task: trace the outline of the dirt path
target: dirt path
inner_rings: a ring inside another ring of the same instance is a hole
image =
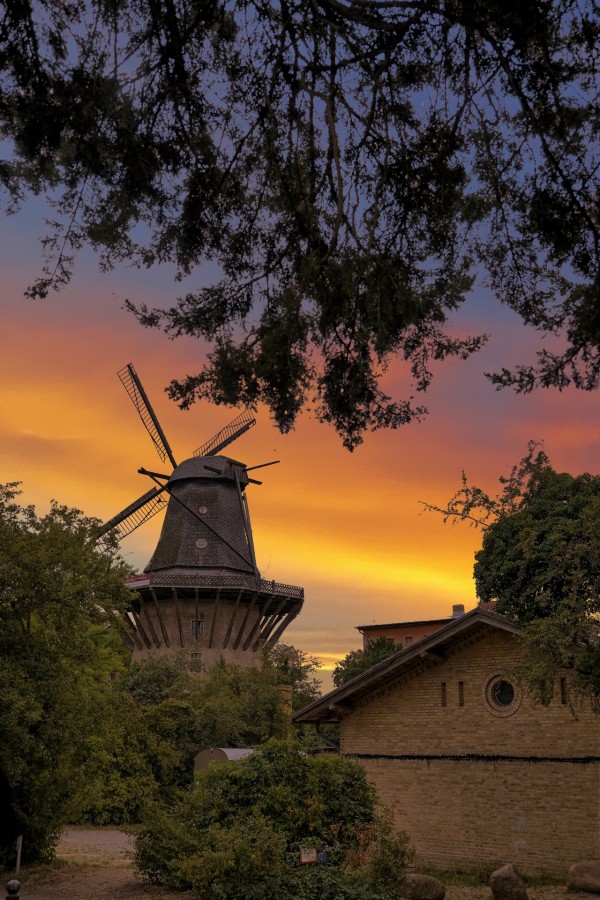
[[[71,900],[106,900],[111,897],[120,900],[167,900],[174,898],[181,900],[191,895],[143,884],[136,878],[131,857],[133,843],[131,837],[114,829],[97,829],[74,827],[64,832],[57,850],[57,864],[29,871],[24,870],[21,876],[21,900],[55,900],[67,898]]]
[[[20,900],[110,900],[192,900],[193,895],[141,883],[136,877],[131,858],[133,842],[131,837],[117,830],[74,827],[64,831],[57,852],[57,864],[22,871]],[[562,885],[529,888],[529,900],[590,900],[590,894],[567,893]],[[447,887],[446,900],[492,900],[489,887],[467,887],[451,885]],[[0,890],[0,898],[5,896],[3,883]]]

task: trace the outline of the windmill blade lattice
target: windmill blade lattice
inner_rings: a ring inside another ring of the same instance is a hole
[[[165,435],[160,425],[143,387],[132,364],[129,363],[117,373],[153,442],[160,457],[163,461],[168,457],[175,469],[177,464]]]
[[[166,488],[154,488],[144,494],[103,525],[98,535],[99,538],[114,530],[119,540],[131,533],[167,506],[167,501],[161,496]]]
[[[218,453],[256,424],[256,419],[247,409],[243,412],[198,449],[194,451],[194,457],[203,457],[216,455]]]

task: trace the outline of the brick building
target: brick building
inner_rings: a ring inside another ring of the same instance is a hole
[[[453,620],[295,714],[295,722],[340,722],[342,755],[360,761],[377,787],[380,798],[392,810],[397,826],[411,835],[419,862],[448,868],[511,861],[528,873],[564,873],[571,862],[600,856],[600,721],[587,702],[570,699],[567,676],[560,679],[549,707],[534,704],[520,685],[515,671],[519,660],[518,628],[491,611],[478,608]]]
[[[363,625],[357,626],[357,630],[363,635],[363,650],[366,649],[367,644],[381,637],[391,638],[401,647],[406,647],[437,631],[454,619],[464,615],[464,604],[455,604],[453,607],[452,616],[439,619],[395,623]]]

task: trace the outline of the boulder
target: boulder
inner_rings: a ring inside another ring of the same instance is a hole
[[[490,878],[490,884],[493,900],[528,900],[528,896],[524,880],[513,864],[510,863],[505,865],[493,872]]]
[[[569,868],[567,886],[567,890],[572,891],[580,891],[594,893],[600,893],[600,861],[594,860],[589,861],[582,861],[574,864]]]
[[[407,900],[444,900],[446,889],[444,884],[435,878],[430,876],[419,874],[406,874],[398,881],[398,896]]]

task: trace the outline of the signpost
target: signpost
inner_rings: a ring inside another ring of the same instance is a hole
[[[327,863],[327,851],[322,849],[317,851],[317,848],[300,848],[300,863],[302,864]]]

